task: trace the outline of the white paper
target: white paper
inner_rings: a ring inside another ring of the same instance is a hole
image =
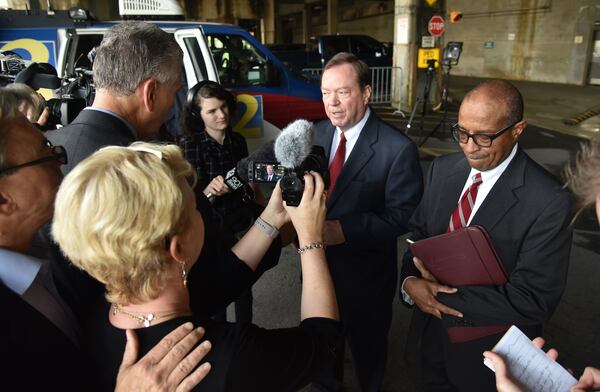
[[[568,392],[571,387],[577,383],[577,380],[565,369],[561,365],[547,357],[544,351],[535,346],[529,338],[513,324],[492,350],[502,356],[505,360],[511,375],[531,392]],[[485,360],[484,364],[494,371],[493,366],[490,361]]]

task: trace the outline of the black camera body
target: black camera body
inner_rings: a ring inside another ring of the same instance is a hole
[[[329,189],[330,181],[328,167],[328,162],[323,146],[312,146],[310,154],[305,159],[299,167],[291,169],[287,169],[286,173],[281,177],[280,184],[283,199],[288,206],[299,206],[304,190],[304,179],[303,177],[305,172],[314,171],[320,174],[325,184],[325,189]]]
[[[49,122],[52,124],[59,124],[66,125],[71,123],[83,109],[88,105],[84,98],[68,95],[64,95],[59,98],[51,98],[46,103],[46,107],[50,109]]]
[[[294,168],[285,167],[278,162],[270,160],[266,161],[248,161],[248,181],[254,183],[270,183],[274,184],[279,180],[283,199],[289,206],[299,206],[304,189],[304,173],[310,171],[314,171],[320,174],[324,181],[326,190],[330,184],[328,168],[328,161],[323,147],[319,146],[312,146],[309,154],[299,166]],[[271,171],[272,176],[269,176],[266,166],[271,166]]]

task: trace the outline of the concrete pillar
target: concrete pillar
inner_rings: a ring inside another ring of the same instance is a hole
[[[27,8],[32,9],[39,9],[39,4],[35,1],[31,2],[34,4],[30,4],[28,0],[0,0],[0,7],[5,8],[19,9],[23,10]]]
[[[327,34],[334,35],[338,33],[338,0],[327,0]]]
[[[306,44],[309,42],[310,38],[311,31],[310,28],[310,21],[311,9],[310,5],[306,4],[305,3],[304,8],[302,13],[303,37],[303,41],[302,43]]]
[[[418,43],[417,40],[417,12],[418,0],[395,0],[394,25],[394,50],[393,63],[394,71],[392,75],[392,105],[406,111],[410,111],[416,96],[417,67],[416,63]]]
[[[276,4],[274,0],[264,0],[262,8],[263,10],[263,14],[261,18],[261,30],[263,37],[262,44],[272,44],[276,42],[275,27]]]

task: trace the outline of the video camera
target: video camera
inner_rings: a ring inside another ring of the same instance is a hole
[[[51,64],[34,62],[29,64],[14,52],[0,52],[0,87],[12,83],[23,83],[35,90],[45,88],[54,90],[57,97],[47,100],[46,105],[50,110],[50,117],[48,123],[52,125],[67,125],[87,106],[93,102],[95,92],[91,70],[76,68],[73,75],[62,79],[57,76],[56,70]]]
[[[283,200],[290,206],[299,206],[304,190],[304,172],[314,171],[320,174],[324,181],[326,190],[330,184],[328,168],[328,161],[322,146],[312,146],[310,152],[300,164],[296,167],[290,168],[277,161],[252,161],[248,162],[248,178],[249,182],[260,183],[276,183],[279,179]],[[267,169],[268,165],[272,167],[272,173],[271,180],[268,180],[269,176]]]
[[[320,174],[324,181],[327,190],[330,184],[327,159],[324,148],[320,146],[313,146],[313,124],[305,120],[296,120],[283,129],[281,133],[274,142],[269,142],[262,146],[255,152],[240,162],[241,169],[238,165],[238,172],[247,173],[246,181],[257,183],[276,183],[279,179],[282,192],[283,199],[289,206],[298,206],[301,200],[304,189],[304,172],[314,171]]]

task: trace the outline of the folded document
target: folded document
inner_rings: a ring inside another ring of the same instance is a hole
[[[510,373],[515,379],[532,392],[568,392],[571,387],[577,383],[577,380],[565,369],[558,363],[551,359],[524,334],[513,324],[492,350],[502,356],[505,360]],[[484,364],[494,371],[492,363],[485,358]]]

